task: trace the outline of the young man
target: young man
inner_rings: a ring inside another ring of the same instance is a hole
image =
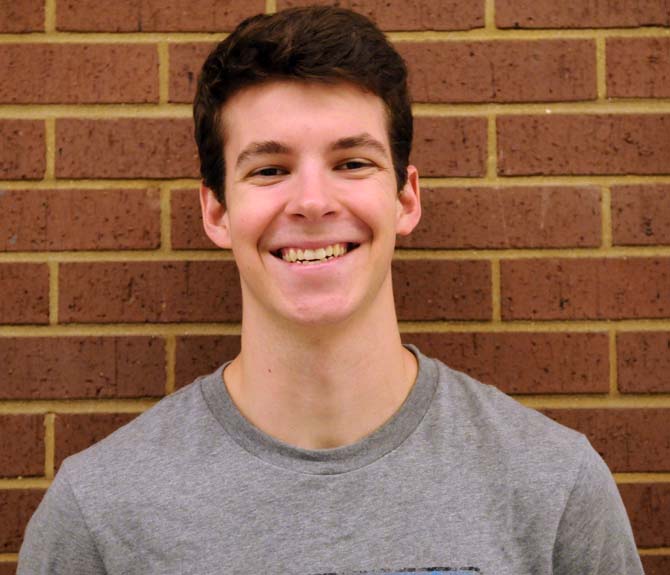
[[[408,164],[412,127],[404,63],[378,30],[362,16],[335,8],[306,8],[249,19],[213,51],[204,65],[194,108],[203,179],[201,201],[205,230],[216,244],[232,249],[240,274],[243,298],[242,351],[233,361],[168,398],[99,444],[65,462],[30,524],[20,556],[19,573],[115,574],[188,573],[282,574],[422,573],[445,574],[642,574],[627,517],[608,469],[583,437],[401,343],[393,303],[391,264],[396,234],[409,234],[421,218],[417,170]]]

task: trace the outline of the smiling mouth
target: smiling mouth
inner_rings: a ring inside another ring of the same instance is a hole
[[[290,263],[307,264],[315,264],[341,257],[358,247],[360,244],[352,243],[336,243],[315,249],[283,248],[270,253],[276,257]]]

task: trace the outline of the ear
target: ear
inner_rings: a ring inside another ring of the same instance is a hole
[[[204,230],[209,238],[219,247],[229,249],[231,248],[231,238],[228,212],[223,204],[219,202],[212,190],[201,183],[200,188],[200,200]]]
[[[421,215],[420,193],[418,172],[415,166],[409,165],[407,169],[407,182],[399,193],[397,200],[396,234],[404,236],[410,234],[419,222]]]

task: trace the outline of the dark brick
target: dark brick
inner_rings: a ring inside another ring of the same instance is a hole
[[[397,43],[397,48],[410,67],[410,90],[414,100],[420,102],[522,102],[591,100],[597,97],[595,46],[592,40],[550,40],[522,41],[506,41]]]
[[[234,359],[240,351],[240,336],[234,335],[223,335],[221,336],[185,336],[177,338],[175,377],[177,389],[189,384],[197,377],[210,373],[227,361]]]
[[[607,64],[607,97],[630,98],[659,98],[670,97],[670,37],[666,38],[611,38],[607,40],[606,60]]]
[[[4,143],[0,149],[0,179],[40,179],[44,176],[46,165],[45,127],[43,121],[29,120],[8,120],[0,120],[0,142]]]
[[[0,103],[114,103],[118,102],[141,103],[158,101],[158,56],[156,47],[151,45],[59,44],[2,44],[0,48]]]
[[[163,396],[165,389],[165,345],[163,339],[155,337],[92,337],[32,338],[0,338],[0,399],[26,399],[119,398],[154,397]]]
[[[0,194],[0,251],[152,249],[160,247],[160,194],[157,189],[119,190],[8,190]]]
[[[613,472],[670,472],[670,442],[668,442],[668,421],[670,417],[670,409],[654,408],[643,409],[633,408],[612,408],[608,409],[549,409],[541,411],[551,418],[586,435],[594,447],[601,455]]]
[[[421,191],[422,217],[418,227],[408,236],[398,238],[398,246],[412,248],[444,248],[457,249],[480,248],[522,248],[543,247],[547,248],[600,246],[601,238],[600,191],[594,188],[539,187],[526,188],[509,188],[425,189]]]
[[[0,316],[0,324],[44,324],[49,322],[49,271],[46,264],[19,263],[2,263],[0,267]]]
[[[0,437],[4,438],[0,443],[0,477],[35,476],[44,476],[45,455],[44,436],[44,424],[42,415],[0,415]],[[6,385],[0,381],[0,385]]]
[[[554,393],[607,393],[609,388],[608,335],[599,333],[402,333],[403,341],[416,344],[423,353],[441,360],[454,369],[465,372],[482,382],[494,385],[506,393],[525,394]]]
[[[623,484],[618,486],[630,519],[637,545],[641,547],[664,547],[670,545],[670,483],[643,483],[641,484]],[[667,556],[665,563],[669,563]],[[654,574],[647,572],[647,575]],[[668,572],[664,571],[663,575]]]
[[[239,321],[241,317],[241,295],[237,270],[233,261],[197,261],[187,262],[63,263],[60,268],[60,321],[64,323],[79,322],[83,323],[148,322],[200,322]]]
[[[45,4],[44,0],[22,0],[18,2],[15,0],[0,0],[0,33],[13,33],[36,32],[43,31],[45,22]]]
[[[574,115],[504,116],[497,118],[498,148],[498,173],[505,176],[546,174],[551,175],[642,174],[670,174],[670,115],[656,114],[625,114],[593,115],[572,114]]]
[[[670,571],[670,555],[643,555],[641,558],[644,570],[646,575],[667,575]]]
[[[666,2],[655,0],[637,0],[633,2],[622,2],[618,0],[563,0],[559,2],[552,0],[496,0],[496,25],[502,28],[590,28],[613,27],[664,26],[670,25],[670,12]]]
[[[624,393],[666,393],[670,391],[670,332],[626,332],[617,334],[618,382],[619,390]]]
[[[222,2],[215,0],[117,0],[113,3],[102,3],[96,0],[61,0],[58,5],[57,16],[57,29],[62,30],[83,31],[138,32],[182,31],[187,32],[216,32],[229,31],[244,18],[265,11],[265,4],[263,0],[229,0]]]
[[[103,439],[119,428],[133,420],[139,414],[135,413],[93,413],[89,414],[57,414],[55,420],[55,468],[59,468],[65,458],[83,450]]]
[[[491,320],[492,309],[491,294],[491,277],[490,262],[484,261],[403,260],[393,262],[393,287],[399,320]]]
[[[317,4],[324,5],[334,5],[355,10],[372,19],[382,30],[465,30],[482,27],[484,23],[484,1],[476,0],[465,2],[457,0],[442,0],[438,2],[427,0],[417,0],[413,2],[403,2],[399,0],[389,0],[383,3],[372,0],[277,0],[277,9]]]
[[[221,249],[209,239],[204,230],[199,199],[199,193],[197,189],[181,189],[172,191],[171,202],[171,237],[173,249]]]
[[[418,167],[421,176],[480,177],[486,175],[487,143],[487,120],[483,118],[443,117],[417,117],[414,122],[415,132],[411,162]]]
[[[20,489],[16,490],[0,490],[0,553],[18,553],[25,529],[30,518],[37,508],[44,494],[43,490]]]
[[[201,43],[174,44],[169,47],[170,74],[169,81],[169,101],[176,102],[189,103],[193,101],[198,77],[203,64],[210,51],[217,45],[211,42]]]
[[[617,186],[612,188],[611,193],[612,226],[613,244],[618,245],[670,245],[670,185],[664,185]]]
[[[670,258],[615,258],[601,259],[585,258],[581,259],[529,259],[505,261],[501,262],[502,315],[504,319],[512,320],[525,319],[597,319],[660,318],[670,317],[670,291],[664,288],[670,281]]]
[[[98,120],[88,119],[63,119],[56,122],[56,175],[60,178],[165,178],[198,177],[199,173],[196,148],[193,138],[193,125],[190,119],[164,119],[127,118]]]
[[[16,575],[17,564],[14,562],[0,562],[0,575]]]

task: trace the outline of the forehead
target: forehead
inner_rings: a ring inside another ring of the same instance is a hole
[[[273,140],[295,144],[313,145],[322,143],[325,149],[331,142],[365,132],[380,140],[388,151],[388,119],[385,105],[381,98],[353,84],[341,82],[327,83],[286,80],[281,80],[248,87],[234,94],[223,107],[221,117],[221,126],[224,136],[226,160],[252,142]]]

